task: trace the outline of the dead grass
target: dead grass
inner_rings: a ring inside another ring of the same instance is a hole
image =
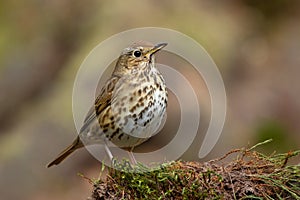
[[[288,165],[289,158],[299,155],[300,151],[289,152],[284,154],[276,154],[267,156],[253,150],[254,148],[267,142],[266,141],[248,149],[236,149],[229,152],[221,158],[202,163],[194,162],[177,161],[163,164],[159,169],[151,170],[145,166],[139,165],[134,168],[126,161],[115,165],[124,170],[109,169],[108,174],[105,181],[98,180],[92,182],[94,187],[91,199],[95,200],[106,199],[300,199],[300,165]],[[223,159],[230,155],[236,155],[235,159],[230,162],[223,163]]]

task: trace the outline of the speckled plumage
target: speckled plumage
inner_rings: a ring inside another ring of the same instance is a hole
[[[144,142],[156,133],[166,113],[167,101],[167,92],[165,82],[161,74],[155,66],[155,62],[154,54],[167,44],[159,44],[155,46],[151,44],[138,42],[123,50],[118,60],[111,77],[106,83],[102,89],[99,96],[96,98],[94,107],[89,112],[80,131],[79,135],[72,144],[66,149],[52,162],[47,167],[58,164],[70,154],[77,149],[89,144],[102,143],[110,141],[120,148],[125,148],[130,149]]]

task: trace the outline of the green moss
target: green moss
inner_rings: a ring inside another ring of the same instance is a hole
[[[132,167],[127,160],[116,164],[116,168],[123,170],[109,169],[106,180],[102,181],[94,181],[94,189],[92,198],[97,200],[102,199],[300,199],[300,165],[294,165],[287,166],[288,159],[298,155],[300,151],[291,152],[282,154],[267,156],[257,152],[253,151],[254,147],[249,149],[237,149],[227,153],[224,157],[203,163],[178,161],[162,164],[159,168],[154,170],[141,164]],[[237,154],[236,160],[226,163],[222,163],[222,160],[230,154]]]

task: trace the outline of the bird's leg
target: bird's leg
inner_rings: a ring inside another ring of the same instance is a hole
[[[105,146],[105,150],[111,162],[111,166],[113,167],[117,167],[117,165],[116,160],[115,160],[113,155],[108,146],[106,142],[105,141],[104,148]]]
[[[137,165],[137,162],[134,156],[133,151],[134,147],[133,147],[131,148],[130,148],[128,152],[130,160],[131,160],[132,164]]]
[[[113,162],[113,156],[109,148],[105,142],[104,147],[106,152],[111,162]]]

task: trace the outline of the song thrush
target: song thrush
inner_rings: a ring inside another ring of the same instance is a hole
[[[95,103],[88,113],[79,134],[72,144],[59,154],[55,160],[48,164],[48,167],[58,164],[74,151],[86,145],[103,143],[109,156],[112,160],[112,156],[106,144],[109,141],[121,148],[131,150],[136,146],[144,142],[152,136],[159,128],[166,112],[167,100],[167,92],[165,82],[161,74],[155,66],[155,61],[154,54],[167,45],[166,43],[154,45],[146,42],[138,42],[124,49],[117,61],[115,68],[111,76],[102,89],[99,96],[96,98]]]

